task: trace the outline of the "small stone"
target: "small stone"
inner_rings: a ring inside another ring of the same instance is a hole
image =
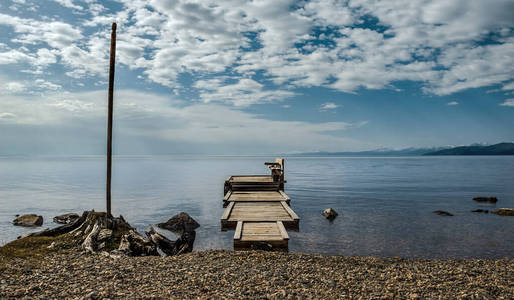
[[[30,227],[41,226],[43,223],[43,217],[35,214],[27,214],[18,217],[13,221],[13,225],[18,226]]]
[[[49,249],[53,249],[54,248],[56,244],[55,241],[51,243],[47,248]]]
[[[434,213],[441,216],[455,216],[451,213],[446,211],[441,210],[437,210],[432,212]]]
[[[483,202],[496,203],[498,201],[497,197],[474,197],[473,200],[477,202]]]
[[[329,220],[331,220],[335,219],[338,215],[338,213],[332,208],[328,208],[323,211],[322,215]]]
[[[514,216],[514,209],[510,208],[501,208],[491,211],[491,213],[496,214],[502,216]]]
[[[473,212],[486,213],[490,212],[486,209],[475,209],[470,212]]]

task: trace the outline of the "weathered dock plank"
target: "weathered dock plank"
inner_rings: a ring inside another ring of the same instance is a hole
[[[224,206],[228,205],[228,202],[247,202],[258,201],[263,202],[272,201],[270,202],[279,201],[285,201],[288,205],[291,199],[282,191],[239,191],[235,192],[229,191],[225,196],[223,200],[224,202]]]
[[[288,248],[288,238],[284,238],[279,226],[279,222],[250,222],[246,221],[244,222],[240,221],[237,225],[241,224],[241,229],[240,233],[236,232],[234,236],[234,249],[246,248],[250,248],[252,244],[256,244],[264,242],[270,245],[275,248]]]
[[[298,228],[299,218],[294,212],[291,214],[292,210],[284,208],[289,207],[284,201],[264,202],[255,201],[253,202],[230,202],[225,211],[222,218],[222,230],[234,229],[238,221],[251,221],[256,222],[260,221],[265,222],[271,222],[282,221],[285,226],[292,229]]]

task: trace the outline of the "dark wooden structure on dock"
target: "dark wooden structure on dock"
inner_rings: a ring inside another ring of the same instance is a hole
[[[265,163],[270,169],[271,175],[242,175],[230,176],[225,182],[223,204],[226,208],[221,219],[221,231],[235,230],[234,239],[234,249],[241,249],[250,248],[254,245],[262,243],[269,244],[274,248],[287,249],[289,237],[286,228],[290,230],[299,230],[299,218],[290,206],[290,199],[284,191],[285,179],[284,159],[276,159],[276,162]]]

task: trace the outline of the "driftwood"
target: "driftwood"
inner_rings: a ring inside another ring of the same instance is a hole
[[[147,238],[140,234],[126,222],[122,216],[114,217],[103,212],[97,212],[93,211],[86,211],[77,219],[73,223],[64,225],[51,229],[47,229],[37,232],[28,234],[22,237],[42,237],[40,236],[54,237],[62,235],[72,245],[78,246],[83,249],[86,253],[94,253],[101,250],[109,251],[114,250],[117,252],[132,256],[143,256],[158,255],[157,246],[168,256],[176,255],[192,251],[195,238],[195,231],[190,231],[184,232],[176,241],[172,241],[157,233],[151,225],[150,231],[146,232]]]
[[[68,213],[60,215],[54,217],[53,220],[55,223],[62,224],[70,224],[80,217],[78,214],[74,213]]]
[[[190,252],[193,250],[193,246],[196,234],[195,231],[187,231],[183,233],[176,241],[172,241],[160,234],[156,232],[152,226],[150,226],[150,230],[145,232],[149,239],[155,244],[168,256],[178,255]]]
[[[159,256],[156,246],[153,242],[145,238],[138,233],[134,230],[130,230],[128,234],[123,235],[120,243],[119,250],[124,253],[131,256]]]
[[[170,256],[174,255],[174,250],[175,242],[170,240],[164,236],[156,232],[154,228],[150,225],[150,229],[149,231],[145,231],[145,233],[149,239],[161,249],[166,255]]]

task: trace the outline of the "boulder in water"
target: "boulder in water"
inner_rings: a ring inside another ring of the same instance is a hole
[[[441,210],[437,210],[433,212],[436,214],[442,216],[455,216],[451,213],[446,211]]]
[[[501,216],[514,216],[514,209],[510,208],[501,208],[497,209],[490,212]]]
[[[499,200],[495,197],[474,197],[473,200],[477,202],[482,202],[495,203]]]
[[[181,212],[170,219],[166,222],[157,224],[158,228],[166,229],[179,234],[186,232],[192,231],[200,226],[194,219],[185,212]]]
[[[335,210],[331,208],[328,208],[323,211],[322,215],[329,220],[331,220],[335,219],[338,215],[338,214]]]
[[[473,212],[486,213],[490,212],[486,209],[475,209],[470,212]]]
[[[43,223],[43,217],[35,214],[27,214],[18,217],[13,221],[13,225],[18,226],[30,227],[41,226]]]

